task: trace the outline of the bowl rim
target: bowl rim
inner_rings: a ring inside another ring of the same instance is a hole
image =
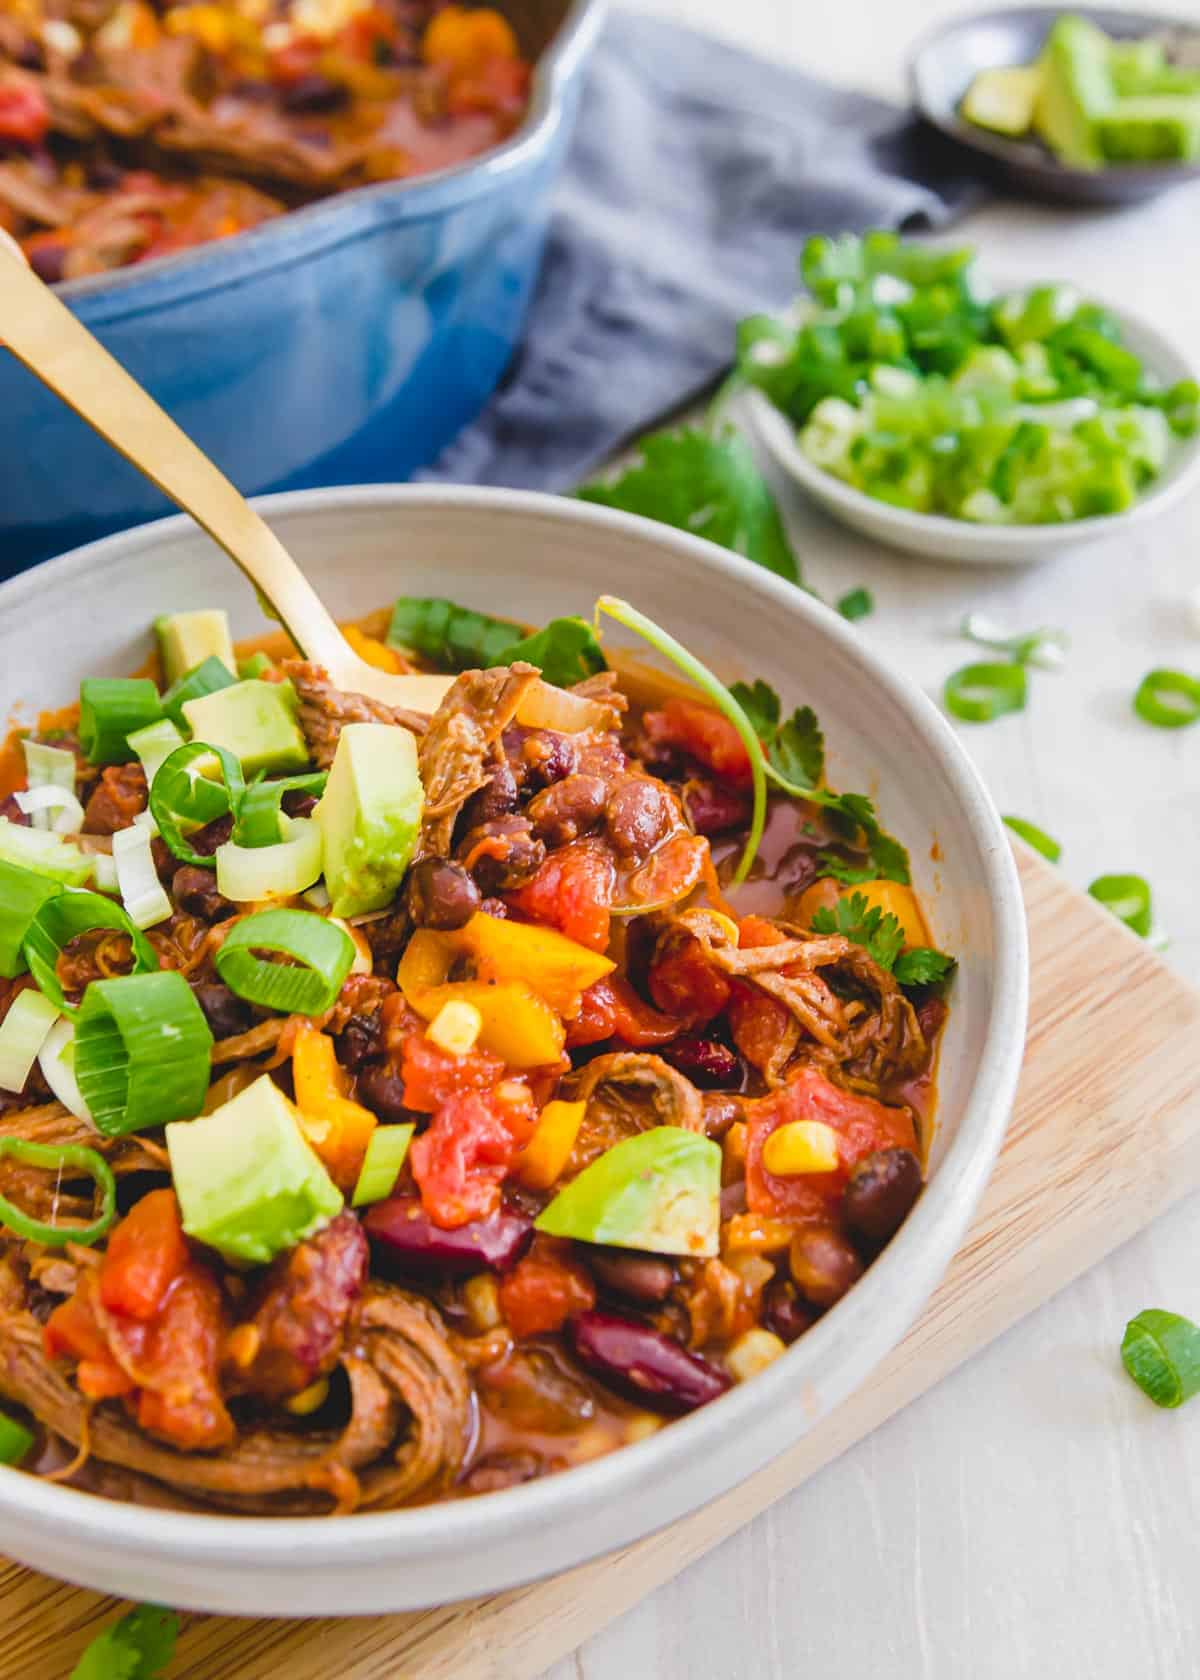
[[[850,1358],[859,1338],[852,1323],[889,1317],[890,1280],[907,1269],[940,1277],[965,1232],[1006,1131],[1023,1056],[1028,986],[1026,921],[1014,856],[997,810],[951,725],[918,687],[889,667],[835,611],[775,575],[701,538],[613,509],[537,492],[458,486],[370,485],[292,492],[257,498],[254,505],[268,519],[296,514],[414,509],[452,515],[464,509],[556,527],[577,524],[672,550],[700,570],[724,575],[757,599],[758,608],[795,617],[808,633],[826,638],[929,744],[979,852],[980,880],[994,914],[993,1003],[960,1123],[929,1185],[903,1227],[842,1305],[828,1312],[787,1355],[750,1382],[641,1442],[553,1476],[474,1499],[357,1515],[340,1523],[321,1517],[258,1517],[174,1511],[121,1503],[43,1481],[20,1470],[0,1470],[0,1514],[114,1553],[154,1548],[161,1555],[206,1568],[264,1570],[293,1565],[302,1545],[305,1567],[335,1571],[411,1550],[450,1562],[467,1547],[496,1546],[607,1502],[648,1496],[649,1483],[685,1476],[693,1455],[718,1452],[722,1437],[757,1414],[803,1402],[805,1383],[799,1360],[816,1372]],[[104,567],[151,555],[157,543],[195,528],[187,516],[176,516],[98,540],[0,584],[0,612],[30,610],[45,596],[76,586],[83,577],[97,600]],[[794,1430],[780,1441],[780,1452],[795,1442]],[[888,1346],[908,1329],[907,1318]]]
[[[746,394],[755,429],[775,460],[809,496],[848,515],[869,517],[915,540],[924,535],[943,543],[960,542],[965,548],[984,544],[994,551],[1026,551],[1035,546],[1074,545],[1104,537],[1165,510],[1190,487],[1200,468],[1200,429],[1189,437],[1172,437],[1173,455],[1165,472],[1137,497],[1131,506],[1116,513],[1054,523],[989,524],[897,507],[846,483],[810,460],[798,446],[795,426],[761,389],[751,387]],[[1074,280],[1039,279],[1000,285],[1000,292],[1036,285],[1064,285],[1080,293],[1086,302],[1099,304],[1150,348],[1144,358],[1160,378],[1200,381],[1200,361],[1193,361],[1173,339],[1139,313]],[[1167,375],[1161,370],[1174,366],[1179,371]]]
[[[1020,172],[1049,188],[1074,189],[1088,195],[1099,182],[1118,183],[1132,193],[1152,193],[1200,176],[1200,161],[1145,164],[1109,163],[1094,171],[1062,163],[1037,145],[995,133],[962,118],[956,105],[947,110],[928,85],[929,64],[949,40],[1011,18],[1035,19],[1048,27],[1063,14],[1064,7],[1034,4],[996,7],[980,13],[960,13],[937,23],[921,34],[909,54],[907,69],[911,99],[922,118],[951,140]],[[1174,14],[1136,11],[1118,7],[1081,6],[1066,8],[1106,29],[1130,27],[1123,39],[1144,39],[1161,30],[1176,30],[1200,37],[1200,23]]]

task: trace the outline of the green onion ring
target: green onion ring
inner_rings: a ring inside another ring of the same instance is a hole
[[[251,1003],[289,1013],[319,1015],[332,1006],[353,964],[357,949],[349,935],[329,919],[310,911],[281,908],[256,912],[235,923],[214,957],[219,978],[236,994]],[[293,958],[300,966],[284,966],[255,956],[256,950],[267,950]]]
[[[1001,819],[1009,828],[1050,862],[1055,863],[1061,858],[1062,848],[1060,843],[1032,822],[1016,816],[1006,815]]]
[[[163,715],[158,689],[150,679],[126,678],[88,678],[80,684],[79,741],[90,763],[100,765],[127,761],[134,756],[128,745],[128,735],[159,721]]]
[[[75,1035],[75,1077],[98,1132],[113,1137],[140,1130],[150,1130],[174,1120],[194,1118],[202,1109],[210,1080],[213,1039],[207,1021],[187,981],[177,971],[168,970],[91,983],[80,1007]]]
[[[1146,673],[1134,696],[1133,707],[1136,714],[1146,722],[1156,727],[1172,729],[1190,726],[1200,720],[1200,680],[1178,670],[1158,668]]]
[[[89,1247],[105,1235],[117,1218],[116,1183],[111,1168],[98,1152],[82,1145],[45,1145],[10,1136],[0,1136],[0,1159],[9,1157],[23,1164],[61,1173],[65,1167],[74,1167],[93,1179],[101,1194],[102,1212],[89,1226],[59,1226],[36,1220],[0,1194],[0,1222],[20,1237],[56,1247],[74,1243]]]
[[[62,892],[42,905],[27,931],[22,948],[32,976],[42,993],[66,1015],[76,1017],[78,1008],[67,1003],[56,969],[58,959],[74,936],[99,929],[110,929],[130,937],[134,959],[133,974],[158,971],[159,961],[154,948],[133,922],[122,906],[95,892]]]
[[[190,831],[203,827],[236,809],[246,789],[239,760],[226,749],[194,741],[177,749],[164,760],[156,773],[149,795],[149,808],[162,838],[174,856],[182,862],[215,870],[214,857],[196,852],[187,843],[182,832],[185,824]],[[223,778],[215,782],[193,767],[208,758],[217,758]]]
[[[25,1460],[33,1446],[35,1438],[32,1432],[16,1420],[0,1412],[0,1464],[12,1467],[18,1466]]]
[[[1158,1309],[1146,1309],[1128,1322],[1121,1347],[1122,1362],[1130,1377],[1157,1406],[1175,1409],[1200,1391],[1200,1328],[1184,1317]]]
[[[283,796],[289,792],[298,792],[321,797],[327,781],[327,772],[315,772],[269,781],[255,781],[248,786],[237,805],[235,825],[231,838],[237,846],[256,848],[279,843],[283,837],[280,824]]]
[[[1088,893],[1139,936],[1146,937],[1150,933],[1152,920],[1152,898],[1150,886],[1143,877],[1130,874],[1114,874],[1097,877],[1088,888]]]
[[[1016,663],[985,662],[969,664],[956,670],[945,680],[944,693],[945,708],[958,720],[981,723],[991,721],[1003,715],[1023,710],[1026,702],[1027,680],[1025,667]]]

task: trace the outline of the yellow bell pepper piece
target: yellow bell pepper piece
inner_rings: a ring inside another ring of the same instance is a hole
[[[615,969],[614,961],[586,948],[556,930],[494,917],[481,912],[475,914],[460,932],[464,946],[474,957],[478,978],[503,982],[521,980],[530,986],[565,1019],[573,1019],[579,1012],[582,992]]]
[[[405,664],[396,652],[378,639],[365,634],[353,625],[343,626],[343,634],[355,652],[368,664],[390,674],[404,674]]]
[[[767,1171],[778,1176],[831,1173],[839,1166],[838,1135],[832,1127],[817,1121],[787,1122],[770,1133],[763,1146],[762,1161]]]
[[[463,953],[456,935],[427,929],[418,929],[412,936],[398,965],[397,982],[409,1005],[420,1013],[425,1014],[419,999],[431,989],[445,984],[456,959]]]
[[[432,987],[412,995],[405,989],[406,999],[425,1020],[434,1020],[447,1002],[456,1001],[473,1005],[481,1017],[480,1046],[496,1055],[512,1068],[532,1068],[557,1062],[563,1053],[565,1032],[561,1019],[533,989],[522,982],[496,983],[470,980]]]
[[[547,1190],[557,1181],[565,1167],[575,1143],[586,1109],[586,1102],[553,1100],[544,1107],[531,1137],[516,1162],[516,1175],[528,1189]]]
[[[885,914],[894,915],[901,926],[906,946],[921,947],[930,943],[927,927],[912,889],[905,885],[888,880],[880,879],[856,885],[847,885],[842,890],[842,897],[858,893],[865,899],[869,908],[878,907]]]
[[[292,1057],[296,1105],[304,1135],[340,1188],[350,1191],[357,1181],[367,1145],[378,1122],[373,1112],[349,1099],[349,1077],[337,1062],[333,1040],[306,1021],[296,1029]]]
[[[436,14],[426,30],[422,45],[422,56],[427,64],[448,64],[457,71],[471,71],[491,58],[515,59],[518,55],[518,44],[511,26],[499,13],[490,9],[468,10],[451,4]]]

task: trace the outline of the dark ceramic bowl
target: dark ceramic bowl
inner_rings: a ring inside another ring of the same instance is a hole
[[[1010,188],[1036,197],[1094,205],[1116,205],[1141,201],[1200,176],[1200,163],[1115,164],[1093,171],[1063,165],[1038,140],[1009,139],[972,124],[960,115],[959,106],[976,73],[986,69],[1027,64],[1036,59],[1054,22],[1067,10],[1080,15],[1120,40],[1162,36],[1170,56],[1200,65],[1200,23],[1158,14],[1065,5],[1060,6],[1014,7],[965,16],[939,27],[920,41],[908,65],[914,103],[925,120],[976,155],[988,174]]]

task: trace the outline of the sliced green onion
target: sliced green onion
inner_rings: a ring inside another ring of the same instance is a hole
[[[0,1194],[0,1222],[22,1238],[58,1247],[73,1243],[85,1246],[93,1244],[106,1234],[117,1218],[116,1185],[111,1168],[99,1153],[85,1146],[65,1144],[46,1145],[11,1136],[0,1136],[0,1159],[11,1158],[23,1164],[58,1173],[60,1181],[70,1167],[93,1179],[101,1194],[101,1214],[87,1225],[59,1225],[36,1220]]]
[[[1002,820],[1008,827],[1043,856],[1051,862],[1058,862],[1061,856],[1062,849],[1060,844],[1043,830],[1028,820],[1007,814]]]
[[[1166,1408],[1178,1407],[1200,1391],[1200,1328],[1184,1317],[1158,1309],[1146,1309],[1128,1322],[1121,1347],[1121,1359],[1130,1377],[1156,1405]]]
[[[29,791],[49,787],[61,788],[74,796],[76,783],[76,758],[72,752],[26,738],[22,742]],[[50,830],[53,824],[51,809],[39,809],[31,813],[34,828]],[[61,827],[58,832],[72,832],[69,828]]]
[[[327,888],[322,881],[318,881],[314,886],[307,890],[301,895],[305,903],[315,910],[327,910],[331,903],[331,898]]]
[[[43,904],[28,929],[23,948],[30,970],[39,988],[63,1013],[73,1017],[78,1011],[67,1003],[56,969],[58,959],[71,940],[81,934],[100,929],[110,929],[127,935],[131,940],[134,974],[157,971],[159,963],[154,949],[121,906],[93,892],[61,893]]]
[[[296,896],[311,887],[322,873],[323,853],[321,831],[313,819],[293,819],[280,815],[286,840],[276,845],[248,848],[229,842],[219,847],[215,855],[218,889],[222,895],[236,903],[254,903],[271,898]]]
[[[11,1003],[0,1027],[0,1090],[18,1093],[23,1090],[30,1073],[59,1014],[57,1008],[38,991],[26,988]]]
[[[96,891],[108,894],[119,894],[119,884],[115,861],[110,853],[95,853],[93,857],[93,886]]]
[[[167,717],[129,735],[129,745],[140,761],[144,770],[148,787],[152,784],[159,769],[169,756],[185,743],[179,729]]]
[[[673,663],[700,688],[734,727],[746,748],[751,769],[753,790],[753,807],[749,834],[731,884],[738,885],[746,879],[762,838],[766,815],[766,768],[762,746],[744,711],[725,686],[702,663],[667,632],[623,599],[606,596],[600,596],[595,609],[597,625],[602,612],[640,635],[661,654]]]
[[[1152,921],[1152,898],[1150,886],[1144,878],[1130,874],[1114,874],[1097,877],[1088,888],[1088,893],[1141,937],[1146,937],[1150,932]]]
[[[1043,627],[1030,632],[1011,636],[1005,635],[1002,627],[978,612],[966,615],[960,627],[960,634],[966,639],[1007,657],[1018,664],[1033,665],[1045,670],[1060,670],[1065,662],[1069,641],[1066,631],[1052,627]]]
[[[22,945],[41,906],[64,890],[57,881],[0,860],[0,977],[13,979],[27,968]]]
[[[196,852],[188,844],[184,836],[235,810],[246,788],[239,761],[228,750],[196,741],[175,750],[161,765],[150,788],[149,809],[163,840],[177,860],[194,865],[214,869],[214,857]],[[209,771],[219,770],[221,780],[210,779]]]
[[[174,909],[159,879],[152,851],[152,835],[150,827],[135,823],[112,836],[112,856],[116,871],[118,887],[124,908],[135,926],[143,930],[169,919]]]
[[[75,1073],[97,1129],[107,1137],[156,1128],[174,1120],[195,1118],[203,1107],[210,1078],[213,1038],[200,1005],[184,977],[173,969],[91,983],[80,1009],[76,1031]]]
[[[71,886],[80,886],[91,877],[94,860],[61,836],[40,832],[0,817],[0,860]]]
[[[84,808],[73,790],[57,785],[44,784],[15,792],[13,797],[22,813],[29,816],[35,829],[66,835],[79,833],[84,819]]]
[[[17,1467],[26,1459],[34,1445],[35,1438],[32,1432],[20,1423],[0,1412],[0,1464],[11,1467]]]
[[[38,1063],[43,1076],[53,1095],[75,1118],[90,1124],[91,1115],[79,1089],[74,1070],[74,1022],[68,1019],[60,1019],[51,1029],[39,1054]]]
[[[874,611],[874,600],[870,590],[860,587],[845,593],[837,602],[837,610],[841,616],[851,622],[862,620]]]
[[[385,1199],[393,1190],[404,1162],[415,1127],[410,1123],[377,1127],[370,1137],[358,1179],[353,1192],[351,1205],[356,1208]]]
[[[1142,679],[1133,699],[1134,712],[1146,722],[1160,728],[1178,728],[1190,726],[1200,720],[1200,680],[1178,670],[1158,668],[1151,671]]]
[[[332,1006],[354,962],[357,947],[347,932],[328,919],[309,911],[281,908],[254,913],[235,923],[214,957],[218,975],[231,990],[249,1002],[288,1013],[319,1015]],[[281,965],[254,955],[259,949],[289,957],[299,966]]]
[[[1026,701],[1027,681],[1025,668],[1021,663],[973,663],[958,669],[947,678],[944,687],[944,699],[947,710],[960,721],[989,722],[1005,714],[1023,710]]]
[[[103,679],[93,678],[82,681],[80,690],[79,738],[85,754],[91,763],[100,765],[128,761],[132,756],[127,736],[159,720],[163,716],[162,705],[156,686],[150,679],[130,678]]]
[[[264,678],[266,674],[274,669],[273,662],[264,652],[258,651],[246,659],[238,661],[237,672],[240,680],[259,680]]]
[[[232,840],[236,845],[253,848],[277,844],[283,837],[281,826],[282,799],[288,792],[299,792],[320,797],[328,780],[326,772],[317,772],[269,781],[257,781],[248,786],[238,805]]]
[[[162,711],[171,722],[180,728],[187,727],[182,707],[188,702],[234,685],[236,678],[220,658],[210,655],[174,683],[162,697]]]

